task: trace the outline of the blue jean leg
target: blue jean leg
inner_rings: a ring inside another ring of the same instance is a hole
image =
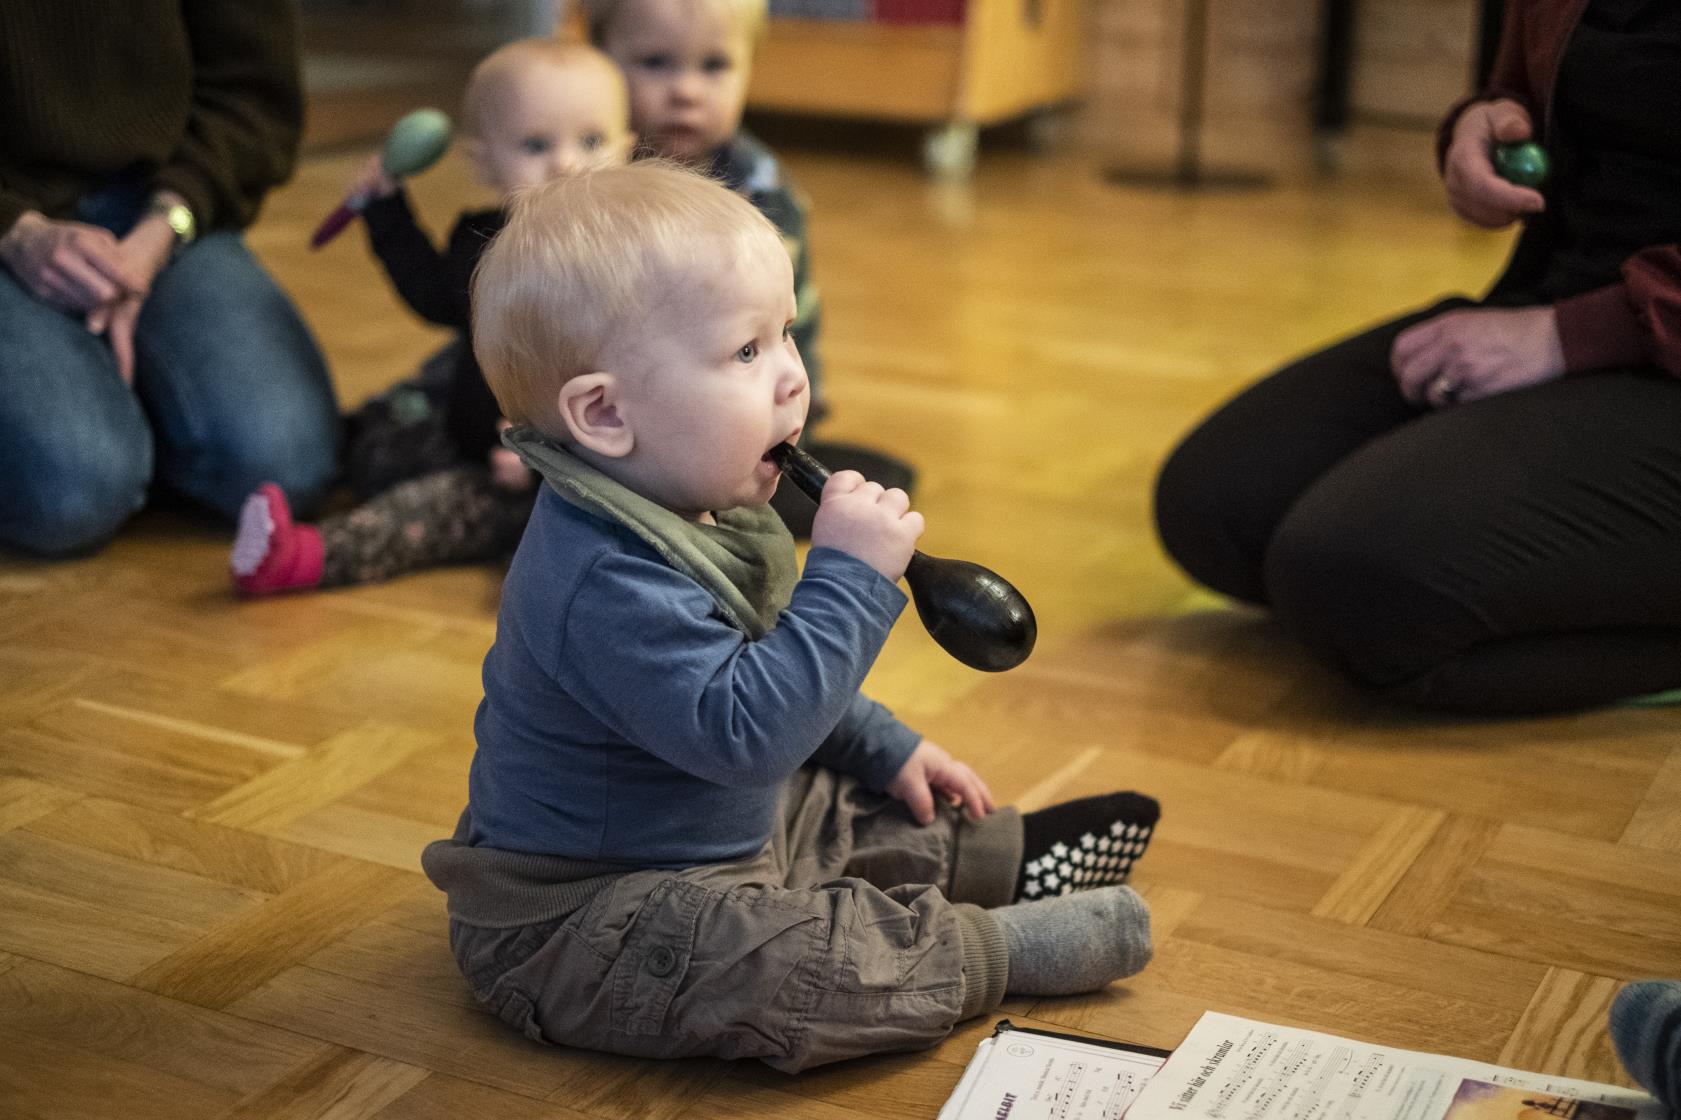
[[[306,511],[324,495],[336,476],[341,423],[324,358],[294,306],[234,232],[206,234],[184,250],[157,278],[137,324],[137,388],[157,431],[159,478],[173,489],[231,518],[258,483],[277,482],[300,511]]]
[[[153,466],[153,437],[137,397],[120,379],[109,348],[77,320],[33,298],[4,268],[0,268],[0,544],[39,555],[62,556],[90,550],[104,543],[143,505]]]

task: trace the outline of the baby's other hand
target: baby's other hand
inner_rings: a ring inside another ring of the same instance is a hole
[[[500,489],[516,492],[521,492],[530,488],[535,477],[516,453],[505,448],[497,447],[489,451],[489,462],[493,483]]]
[[[534,475],[515,452],[504,446],[491,447],[488,457],[493,483],[501,489],[516,492],[528,490],[535,480]],[[511,426],[511,421],[501,416],[495,425],[498,437]]]
[[[828,478],[814,522],[811,539],[814,547],[829,547],[843,551],[867,563],[887,579],[896,582],[903,574],[925,525],[921,514],[909,510],[909,498],[902,489],[887,489],[866,480],[857,471],[840,471]]]
[[[378,152],[369,156],[361,166],[347,189],[347,198],[355,198],[359,197],[363,199],[386,198],[396,193],[399,183],[384,171],[382,157]]]
[[[935,796],[962,808],[969,820],[978,820],[996,808],[990,790],[969,766],[954,759],[942,748],[924,738],[917,746],[887,788],[889,795],[905,804],[918,824],[927,825],[935,819]]]

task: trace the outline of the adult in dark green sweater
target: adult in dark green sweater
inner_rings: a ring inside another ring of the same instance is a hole
[[[0,376],[0,544],[48,556],[85,551],[104,543],[141,504],[155,481],[231,518],[254,485],[271,478],[306,508],[327,488],[335,472],[339,417],[323,358],[293,306],[248,251],[239,232],[252,222],[266,193],[292,172],[304,112],[291,0],[189,0],[111,5],[93,0],[8,0],[0,11]]]

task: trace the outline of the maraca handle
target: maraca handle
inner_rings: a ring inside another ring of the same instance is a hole
[[[812,456],[792,444],[784,443],[771,450],[770,457],[786,478],[793,483],[813,502],[820,503],[823,489],[832,472]]]
[[[338,235],[360,214],[367,204],[367,199],[359,194],[348,199],[327,216],[311,237],[310,246],[311,250],[318,250]]]

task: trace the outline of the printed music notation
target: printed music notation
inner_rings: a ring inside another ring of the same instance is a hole
[[[982,1042],[958,1086],[940,1114],[940,1120],[1121,1120],[1144,1086],[1166,1058],[1165,1052],[1050,1032],[1016,1027],[1005,1020],[991,1037]]]

